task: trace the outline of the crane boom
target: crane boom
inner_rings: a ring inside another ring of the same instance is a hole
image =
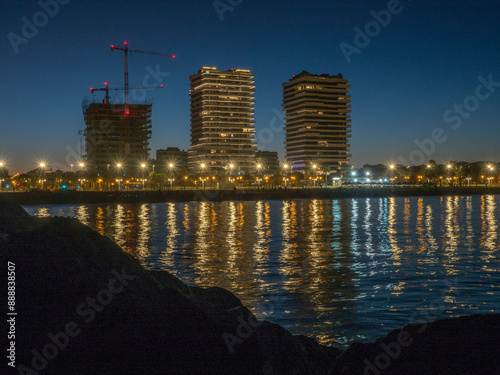
[[[125,90],[125,87],[116,88],[110,89],[109,87],[109,83],[105,81],[105,87],[99,88],[90,88],[92,94],[97,91],[104,91],[106,92],[105,99],[105,103],[109,103],[110,98],[109,91],[112,90],[118,91],[119,90]],[[159,84],[161,85],[149,86],[138,86],[130,88],[130,89],[134,90],[135,89],[143,89],[148,90],[152,89],[163,88],[163,84]]]
[[[153,55],[168,57],[175,58],[175,55],[168,54],[155,52],[151,51],[137,50],[129,50],[129,52],[140,53],[148,54]]]
[[[111,51],[118,50],[124,51],[124,59],[125,57],[124,66],[124,73],[125,107],[125,114],[128,115],[129,111],[129,83],[128,62],[128,52],[135,53],[141,53],[160,56],[175,58],[175,55],[166,54],[152,51],[138,50],[128,49],[128,42],[124,42],[125,47],[117,47],[111,44]]]

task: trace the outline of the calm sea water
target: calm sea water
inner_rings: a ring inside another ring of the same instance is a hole
[[[259,317],[283,325],[294,333],[314,336],[322,343],[343,345],[354,340],[373,340],[393,329],[412,322],[432,320],[456,316],[500,311],[500,270],[498,257],[500,253],[500,196],[469,196],[465,197],[386,198],[228,202],[198,202],[130,205],[92,205],[26,206],[26,210],[37,217],[54,216],[74,217],[115,241],[150,269],[167,270],[191,285],[218,286],[231,290]]]

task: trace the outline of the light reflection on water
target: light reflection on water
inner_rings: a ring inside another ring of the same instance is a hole
[[[412,320],[434,319],[483,312],[499,312],[500,276],[497,260],[500,248],[498,234],[499,196],[470,196],[466,197],[364,198],[333,200],[254,201],[246,202],[201,202],[150,204],[35,206],[25,207],[29,213],[38,217],[57,216],[75,217],[112,239],[142,262],[146,268],[167,270],[190,284],[206,286],[215,285],[231,290],[258,316],[283,325],[297,334],[314,335],[324,343],[343,343],[355,340],[373,339]],[[414,316],[424,311],[427,315]]]

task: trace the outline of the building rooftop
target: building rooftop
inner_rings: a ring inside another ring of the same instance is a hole
[[[324,73],[320,74],[313,74],[306,71],[302,71],[301,73],[297,75],[293,75],[293,76],[289,81],[300,78],[309,76],[310,77],[330,78],[338,78],[343,79],[343,77],[341,73],[340,73],[337,75],[332,75]]]

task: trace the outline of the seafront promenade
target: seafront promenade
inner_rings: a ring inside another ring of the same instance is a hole
[[[24,205],[53,204],[81,204],[104,203],[149,203],[172,202],[200,201],[249,200],[302,199],[321,199],[354,198],[415,196],[445,196],[468,195],[500,195],[500,187],[487,187],[483,186],[475,187],[434,187],[412,186],[386,186],[382,187],[347,187],[331,188],[255,189],[219,190],[215,189],[195,190],[132,191],[60,191],[4,192],[0,193],[0,199],[11,202]]]

